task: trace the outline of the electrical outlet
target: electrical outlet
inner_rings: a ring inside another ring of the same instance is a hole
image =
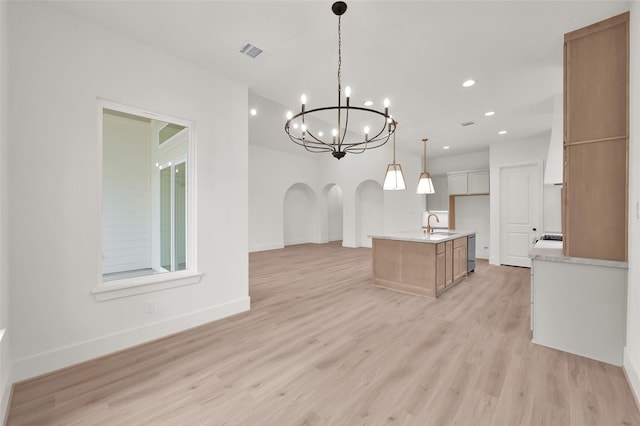
[[[146,300],[144,304],[144,312],[148,314],[151,313],[153,313],[155,310],[155,301],[152,299],[148,299],[150,300]]]

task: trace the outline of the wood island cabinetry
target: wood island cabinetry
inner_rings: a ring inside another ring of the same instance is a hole
[[[467,235],[462,233],[440,242],[434,236],[432,241],[428,235],[423,238],[400,239],[380,238],[373,237],[372,261],[374,282],[378,286],[424,296],[435,297],[467,276]]]

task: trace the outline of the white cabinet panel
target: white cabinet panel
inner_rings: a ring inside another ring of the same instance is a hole
[[[450,195],[463,194],[467,194],[467,173],[460,173],[456,174],[452,174],[448,175],[448,187]]]
[[[470,194],[489,193],[489,171],[478,171],[474,172],[468,172],[468,190]]]
[[[626,334],[627,269],[621,268],[556,261],[537,260],[533,261],[533,302],[532,307],[533,343],[539,344],[615,365],[622,365]]]
[[[450,195],[486,194],[489,193],[490,186],[489,183],[489,170],[473,170],[475,171],[455,172],[448,174],[448,186]]]

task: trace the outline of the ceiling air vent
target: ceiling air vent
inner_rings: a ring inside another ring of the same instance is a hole
[[[465,121],[467,122],[463,122],[462,121],[461,126],[464,127],[470,126],[475,124],[475,122],[473,121]]]
[[[240,53],[242,53],[252,58],[255,58],[263,52],[263,50],[250,43],[246,43],[240,50]]]

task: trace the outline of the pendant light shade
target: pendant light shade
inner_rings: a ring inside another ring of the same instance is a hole
[[[396,161],[395,150],[396,146],[395,139],[395,131],[393,134],[393,163],[388,165],[383,185],[383,190],[402,190],[406,189],[406,186],[401,166]]]
[[[423,166],[423,171],[420,175],[416,193],[418,194],[431,194],[435,193],[433,184],[430,173],[426,172],[426,143],[428,139],[422,139],[424,143]]]
[[[383,190],[402,190],[406,189],[406,185],[404,179],[402,170],[400,164],[394,164],[389,164],[387,169],[383,186]]]
[[[420,176],[417,189],[417,194],[431,194],[435,193],[433,184],[430,173],[421,173]]]

